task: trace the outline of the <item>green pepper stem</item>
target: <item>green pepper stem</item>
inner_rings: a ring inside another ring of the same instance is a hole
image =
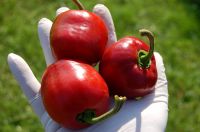
[[[114,107],[112,109],[105,113],[97,117],[95,117],[95,113],[94,110],[86,110],[78,115],[77,118],[77,120],[83,123],[94,124],[109,118],[110,117],[116,114],[121,108],[126,100],[126,97],[121,97],[120,95],[120,97],[117,95],[114,96],[115,103]]]
[[[148,52],[144,51],[143,50],[139,51],[139,65],[144,68],[149,68],[151,62],[150,61],[153,55],[154,49],[154,36],[151,31],[144,29],[143,29],[139,30],[139,31],[142,37],[143,36],[147,36],[149,40],[149,43],[150,47]]]
[[[85,9],[81,2],[78,0],[72,0],[78,7],[80,10],[84,10]]]

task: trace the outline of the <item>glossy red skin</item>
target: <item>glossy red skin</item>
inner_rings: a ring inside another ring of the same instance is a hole
[[[87,109],[95,110],[97,116],[103,114],[108,110],[109,104],[109,94],[107,85],[103,79],[97,71],[91,66],[86,64],[68,60],[61,60],[53,64],[48,67],[43,76],[41,86],[41,94],[44,106],[51,118],[62,125],[62,126],[67,128],[76,129],[83,128],[89,126],[88,124],[78,122],[76,119],[77,115]]]
[[[142,97],[148,94],[154,90],[154,86],[157,80],[157,74],[155,58],[154,55],[151,59],[151,64],[149,68],[145,69],[141,68],[138,64],[138,53],[141,49],[142,50],[148,51],[149,47],[149,46],[140,40],[134,37],[127,37],[120,40],[107,49],[106,49],[104,54],[100,63],[100,73],[107,83],[108,86],[110,90],[111,94],[117,94],[122,96],[126,96],[130,99],[131,98]]]
[[[60,59],[70,59],[79,60],[89,64],[94,64],[98,62],[101,58],[105,49],[106,43],[107,45],[108,35],[107,29],[101,18],[93,13],[89,12],[85,10],[70,10],[60,14],[55,20],[53,24],[51,29],[50,36],[51,47],[55,57],[59,60]]]

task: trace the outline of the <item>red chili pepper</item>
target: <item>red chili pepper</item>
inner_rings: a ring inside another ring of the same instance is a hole
[[[94,124],[107,118],[108,118],[118,112],[126,99],[125,97],[121,97],[115,96],[115,107],[107,112],[109,105],[109,94],[107,86],[105,82],[98,72],[94,68],[87,64],[77,62],[68,60],[60,60],[53,64],[48,67],[45,72],[42,79],[41,88],[41,94],[44,106],[51,118],[63,126],[67,128],[77,129],[86,127],[90,125],[90,124]]]
[[[150,47],[142,41],[134,37],[127,37],[123,38],[117,42],[107,49],[106,50],[100,63],[100,73],[103,77],[107,83],[112,94],[117,94],[125,96],[127,96],[127,98],[133,98],[145,96],[154,90],[154,86],[157,80],[157,75],[156,62],[153,54],[154,48],[154,39],[153,35],[150,31],[144,30],[140,30],[142,36],[147,36],[150,42]]]
[[[98,62],[101,58],[105,49],[108,39],[108,32],[106,27],[102,19],[94,13],[83,10],[84,8],[79,1],[75,0],[73,0],[78,6],[80,10],[69,10],[65,12],[64,12],[57,16],[53,23],[50,34],[50,41],[52,50],[54,55],[58,60],[61,59],[72,59],[81,61],[90,64],[94,64]]]

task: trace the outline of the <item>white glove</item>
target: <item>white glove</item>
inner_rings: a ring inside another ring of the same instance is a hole
[[[79,130],[79,132],[133,132],[160,132],[165,131],[166,126],[167,122],[168,112],[168,89],[164,66],[162,58],[158,53],[154,53],[156,59],[156,63],[158,74],[158,78],[157,82],[155,86],[155,91],[138,101],[132,100],[128,100],[117,114],[110,118],[102,122],[96,124],[84,129]],[[58,124],[51,119],[47,113],[43,105],[39,91],[40,91],[40,84],[33,74],[27,63],[19,56],[15,54],[11,53],[8,56],[8,62],[11,70],[16,79],[20,85],[22,89],[38,117],[39,117],[43,125],[46,132],[65,132],[74,131],[69,129],[63,128]],[[51,52],[49,40],[49,35],[52,23],[49,19],[44,18],[39,21],[38,26],[38,31],[41,44],[44,54],[47,66],[53,63],[55,60]],[[113,43],[117,41],[113,22],[112,18],[108,9],[103,5],[98,4],[94,7],[93,11],[103,19],[108,29],[109,33],[109,37],[108,46]],[[62,7],[57,10],[56,14],[58,14],[69,9],[65,7]],[[113,104],[112,100],[110,104]]]

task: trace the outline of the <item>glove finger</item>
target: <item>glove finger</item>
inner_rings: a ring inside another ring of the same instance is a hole
[[[163,60],[160,54],[156,52],[154,52],[154,54],[156,61],[156,65],[158,76],[157,81],[155,87],[155,91],[147,96],[146,95],[145,100],[149,100],[153,99],[154,102],[165,102],[163,103],[168,104],[168,83],[165,72],[165,68],[164,65]]]
[[[112,17],[108,8],[105,6],[101,4],[97,4],[93,9],[93,12],[100,17],[101,17],[105,24],[108,30],[108,41],[107,46],[109,46],[117,41],[116,32],[115,33],[115,28]]]
[[[66,11],[71,10],[67,7],[62,7],[58,9],[57,8],[56,15],[57,16],[62,13]]]
[[[165,69],[162,57],[161,56],[159,53],[156,52],[154,53],[156,61],[156,66],[158,74],[158,77],[156,87],[156,92],[162,92],[168,94],[168,90],[167,85],[168,84],[165,72]]]
[[[40,89],[40,84],[32,72],[30,68],[26,62],[19,56],[15,54],[11,53],[8,56],[8,63],[11,71],[15,78],[18,82],[20,86],[34,110],[39,117],[44,113],[44,108],[42,103],[40,94],[38,94]]]
[[[46,18],[42,18],[38,23],[38,33],[41,46],[43,50],[43,54],[44,54],[47,66],[55,62],[55,59],[51,51],[50,42],[49,36],[50,34],[50,30],[52,25],[52,21],[50,21],[50,20]]]
[[[42,47],[46,62],[47,66],[55,62],[55,59],[52,53],[50,45],[50,32],[52,25],[52,21],[50,21],[50,20],[46,18],[42,18],[38,23],[38,33],[41,45],[41,47]],[[61,13],[70,9],[66,7],[62,7],[58,9],[57,8],[56,15],[57,16]]]

